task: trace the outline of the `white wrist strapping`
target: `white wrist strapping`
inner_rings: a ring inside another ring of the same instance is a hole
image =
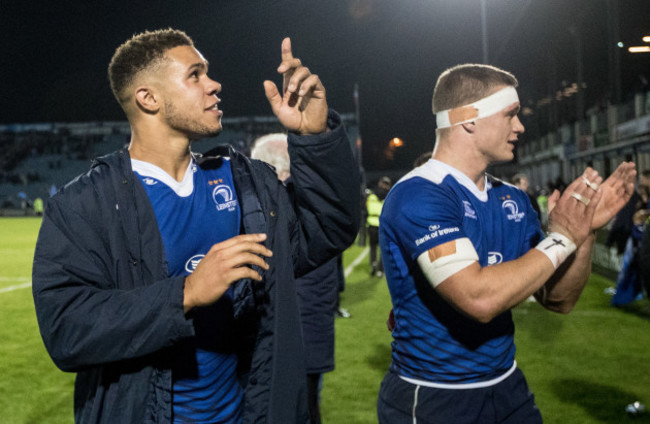
[[[552,232],[535,247],[537,249],[546,255],[551,261],[556,270],[576,249],[576,245],[567,237],[562,234],[556,232]]]

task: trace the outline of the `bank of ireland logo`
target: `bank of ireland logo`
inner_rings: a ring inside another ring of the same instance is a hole
[[[503,255],[499,252],[488,252],[488,266],[495,265],[501,263],[503,260]]]
[[[233,199],[233,194],[232,189],[228,186],[223,184],[219,184],[213,189],[212,196],[217,208],[217,210],[222,211],[227,209],[229,211],[234,211],[237,205],[237,200]]]
[[[191,274],[195,270],[199,263],[204,257],[206,255],[200,254],[192,257],[186,262],[185,266],[185,270],[189,273]]]
[[[523,212],[519,212],[518,205],[514,200],[508,199],[503,202],[502,207],[506,212],[506,216],[508,220],[513,220],[516,222],[520,222],[526,214]]]
[[[146,185],[153,185],[157,184],[158,181],[152,178],[148,177],[147,177],[143,179],[143,180]]]

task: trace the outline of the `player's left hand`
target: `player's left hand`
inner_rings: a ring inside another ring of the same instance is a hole
[[[600,228],[607,224],[630,199],[634,191],[634,182],[636,174],[635,164],[631,162],[623,162],[617,168],[599,187],[601,188],[603,193],[601,199],[596,208],[592,222],[592,231]],[[548,208],[550,214],[560,197],[559,191],[555,190],[548,199]]]
[[[600,186],[603,192],[601,200],[596,208],[592,222],[592,229],[595,230],[602,227],[607,224],[630,199],[634,191],[634,184],[636,173],[634,162],[623,162],[617,168]]]
[[[265,93],[273,112],[286,129],[303,135],[318,134],[327,130],[327,106],[325,89],[318,76],[310,72],[308,68],[302,65],[300,59],[293,57],[290,38],[285,38],[282,43],[282,61],[277,70],[283,77],[283,89],[281,95],[274,82],[264,81]]]

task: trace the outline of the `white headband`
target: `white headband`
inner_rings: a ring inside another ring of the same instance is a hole
[[[436,113],[436,118],[437,128],[447,128],[456,125],[484,118],[492,115],[519,101],[516,89],[512,86],[508,86],[488,96],[473,103],[456,108],[442,111]]]

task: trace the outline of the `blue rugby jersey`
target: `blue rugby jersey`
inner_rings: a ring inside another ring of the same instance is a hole
[[[169,276],[190,275],[212,245],[238,235],[240,230],[241,214],[233,183],[229,160],[225,157],[220,168],[203,171],[191,160],[182,182],[177,182],[161,169],[149,163],[132,160],[133,169],[143,185],[151,201],[164,243]],[[219,423],[240,423],[243,398],[243,392],[236,375],[237,358],[233,351],[233,316],[230,290],[221,299],[209,307],[197,308],[192,312],[196,332],[194,337],[182,343],[172,371],[173,381],[173,410],[174,422]]]
[[[486,324],[479,323],[460,313],[439,296],[424,277],[417,263],[418,256],[431,248],[443,243],[464,237],[469,238],[477,251],[481,267],[517,259],[539,242],[543,236],[538,220],[527,195],[518,188],[486,176],[486,188],[482,193],[468,177],[452,167],[432,158],[424,165],[410,172],[395,185],[386,198],[380,221],[380,243],[386,276],[394,308],[396,325],[393,334],[391,370],[404,377],[439,384],[462,384],[486,382],[500,377],[513,367],[515,351],[514,340],[514,327],[510,311],[505,312]]]

